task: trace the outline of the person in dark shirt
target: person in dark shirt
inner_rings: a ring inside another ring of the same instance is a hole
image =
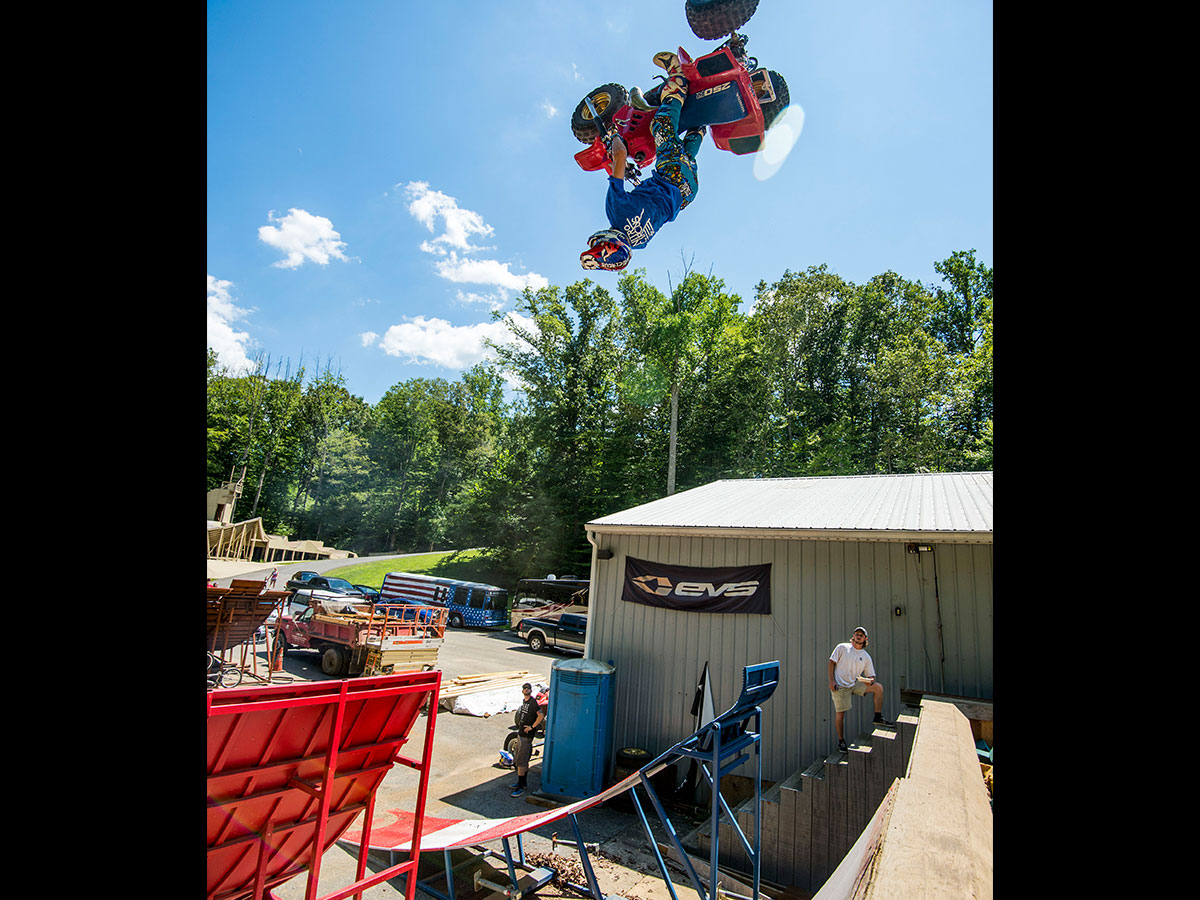
[[[661,51],[653,57],[654,63],[665,69],[669,77],[662,90],[660,104],[651,124],[651,131],[656,147],[655,169],[651,177],[631,192],[626,192],[624,182],[627,163],[627,148],[619,135],[613,136],[609,153],[613,163],[606,196],[605,209],[610,227],[595,233],[588,239],[589,249],[580,254],[581,266],[586,269],[622,270],[628,265],[633,249],[644,248],[662,226],[671,221],[695,199],[698,189],[696,156],[706,131],[703,127],[691,130],[681,139],[678,133],[680,113],[687,94],[688,81],[682,72],[678,55],[669,51]]]
[[[531,683],[522,684],[523,701],[516,715],[516,723],[518,727],[518,742],[514,762],[518,780],[513,786],[512,797],[520,797],[525,793],[527,786],[527,774],[532,751],[533,736],[545,720],[545,714],[533,696]]]

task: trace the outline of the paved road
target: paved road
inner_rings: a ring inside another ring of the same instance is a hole
[[[458,676],[528,670],[530,680],[549,684],[551,667],[555,660],[570,657],[534,653],[511,632],[493,632],[471,629],[447,629],[438,660],[445,685]],[[482,768],[489,769],[496,762],[513,717],[511,712],[485,718],[452,714],[442,711],[435,732],[434,778],[445,777],[460,785],[462,773]],[[319,654],[314,651],[291,650],[283,661],[283,671],[272,676],[277,680],[288,678],[305,681],[337,680],[337,676],[329,676],[322,673]],[[265,645],[259,644],[257,658],[258,672],[264,675],[269,671]],[[425,718],[416,726],[423,737]],[[520,701],[520,689],[516,688],[513,700]],[[430,814],[434,814],[431,793]],[[245,684],[256,683],[247,677]]]

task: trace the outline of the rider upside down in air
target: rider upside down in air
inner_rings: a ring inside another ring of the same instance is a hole
[[[582,268],[620,271],[628,265],[633,249],[643,248],[660,229],[693,201],[698,191],[696,155],[706,132],[704,127],[688,131],[682,139],[678,135],[679,119],[689,83],[682,73],[678,56],[669,50],[654,54],[653,62],[667,71],[669,77],[662,90],[660,106],[652,121],[651,130],[655,143],[655,169],[652,176],[631,192],[626,192],[624,183],[628,150],[619,135],[613,135],[610,154],[613,164],[608,183],[605,208],[610,228],[596,232],[588,240],[589,248],[579,255]],[[635,88],[635,97],[641,98]]]

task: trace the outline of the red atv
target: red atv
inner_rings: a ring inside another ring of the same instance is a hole
[[[681,46],[678,51],[683,73],[688,80],[688,93],[680,113],[679,132],[707,126],[717,147],[741,155],[757,152],[763,145],[765,133],[790,104],[788,86],[779,73],[759,67],[756,59],[746,56],[747,37],[734,31],[754,13],[758,0],[686,0],[687,15],[694,34],[703,38],[729,36],[715,51],[693,60]],[[573,135],[588,146],[574,157],[584,171],[611,170],[608,148],[614,133],[622,137],[628,149],[627,173],[637,183],[641,166],[649,165],[655,157],[655,144],[649,128],[661,98],[662,84],[645,94],[645,110],[630,104],[631,92],[615,82],[594,89],[576,106],[571,123]]]

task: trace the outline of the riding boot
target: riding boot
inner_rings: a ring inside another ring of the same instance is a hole
[[[682,73],[681,64],[678,55],[670,51],[660,51],[653,56],[652,60],[654,64],[666,70],[669,76],[667,81],[663,86],[661,94],[661,103],[673,98],[678,98],[681,104],[687,95],[688,82]]]
[[[652,62],[673,75],[673,70],[678,70],[680,63],[678,55],[671,51],[661,51],[653,55]]]

